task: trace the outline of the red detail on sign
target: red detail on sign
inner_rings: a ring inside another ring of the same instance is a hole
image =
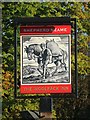
[[[48,93],[46,94],[51,93],[71,93],[72,92],[71,88],[71,84],[61,84],[55,85],[56,84],[52,85],[21,85],[20,92],[22,94],[37,94],[35,93],[39,94]]]
[[[20,35],[35,35],[48,34],[70,34],[71,32],[71,26],[69,25],[57,25],[59,26],[55,25],[53,26],[21,26],[20,29]]]

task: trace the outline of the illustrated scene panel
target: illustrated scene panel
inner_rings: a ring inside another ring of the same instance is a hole
[[[44,83],[70,83],[70,46],[70,38],[67,36],[23,36],[22,39],[22,43],[21,41],[22,47],[22,52],[21,50],[22,56],[22,84],[27,84]]]

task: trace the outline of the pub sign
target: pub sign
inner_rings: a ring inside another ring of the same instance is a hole
[[[41,94],[64,93],[70,93],[72,92],[71,77],[71,25],[64,24],[66,25],[31,25],[25,26],[21,25],[20,28],[20,59],[21,63],[20,68],[20,93],[23,94]]]

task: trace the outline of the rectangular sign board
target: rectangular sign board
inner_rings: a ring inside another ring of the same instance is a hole
[[[45,94],[52,93],[70,93],[72,92],[71,79],[71,26],[69,25],[45,25],[47,26],[39,25],[36,26],[21,26],[20,29],[20,44],[21,72],[21,78],[20,93],[23,94],[40,94],[47,93]]]

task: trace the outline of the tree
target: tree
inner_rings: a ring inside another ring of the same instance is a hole
[[[79,114],[79,110],[80,110],[87,106],[87,100],[88,94],[86,89],[87,87],[87,80],[83,79],[83,76],[90,74],[90,67],[88,64],[88,62],[90,59],[87,55],[88,48],[88,44],[90,41],[90,28],[90,2],[86,3],[70,2],[71,3],[59,2],[46,2],[42,3],[36,2],[27,3],[21,2],[22,3],[17,2],[9,3],[11,2],[8,3],[2,3],[2,20],[3,18],[2,27],[3,30],[2,35],[2,42],[3,46],[2,50],[3,56],[3,70],[2,68],[3,77],[2,81],[3,83],[3,87],[2,85],[3,90],[2,95],[3,93],[3,118],[1,119],[5,120],[9,119],[13,120],[16,117],[17,119],[19,115],[18,112],[23,109],[23,110],[31,108],[32,109],[38,109],[38,100],[19,100],[16,102],[13,97],[14,97],[13,94],[14,74],[14,48],[14,23],[13,25],[14,18],[19,16],[20,17],[24,16],[33,17],[52,17],[69,16],[73,18],[77,18],[77,23],[78,31],[77,29],[78,37],[78,72],[80,77],[79,78],[79,96],[80,96],[77,100],[73,99],[62,99],[54,100],[54,108],[56,112],[57,117],[60,118],[66,119],[70,118],[74,119],[76,115],[78,118]],[[72,52],[72,79],[74,82],[74,73],[73,75],[75,61],[74,54],[74,52]],[[74,41],[72,36],[72,38],[72,50],[74,49],[73,47]],[[34,103],[34,105],[36,101],[36,106],[37,107],[33,108],[32,103]],[[18,71],[20,71],[19,66],[19,60],[18,63]],[[18,38],[18,43],[19,41],[19,36]],[[18,52],[19,50],[19,45],[18,47]],[[24,101],[24,105],[23,103]],[[58,102],[58,106],[57,104]],[[69,112],[68,110],[69,108]],[[16,116],[15,115],[16,112]]]

